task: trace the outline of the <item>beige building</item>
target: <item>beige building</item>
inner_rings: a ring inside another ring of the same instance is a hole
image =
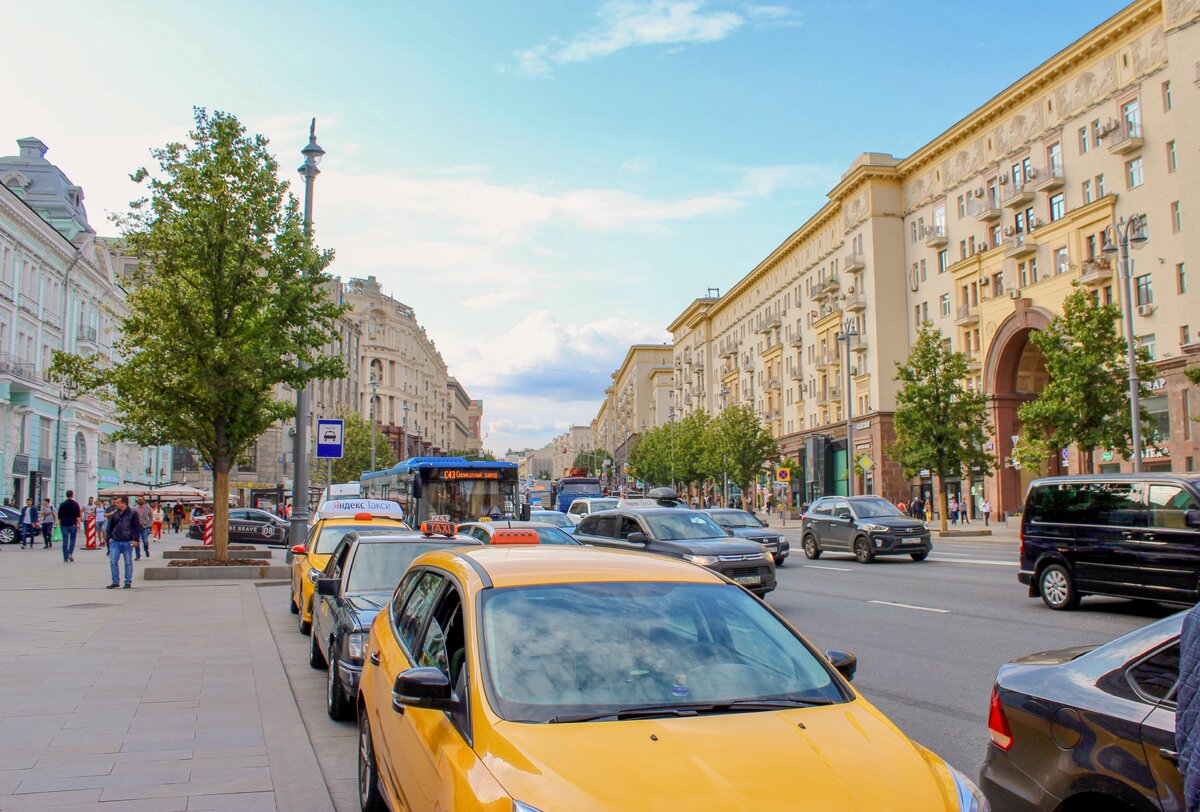
[[[552,453],[550,471],[554,477],[561,477],[573,466],[578,454],[594,451],[592,425],[574,426],[552,440],[548,446]],[[589,467],[599,472],[603,460],[589,461]]]
[[[674,372],[673,349],[671,345],[634,345],[629,350],[621,366],[612,375],[612,385],[605,390],[605,400],[591,426],[591,434],[596,446],[609,452],[614,462],[614,475],[624,475],[630,452],[637,436],[649,429],[666,423],[674,417],[673,405],[674,397],[673,380]]]
[[[1138,0],[1057,54],[905,159],[865,152],[846,171],[825,205],[720,297],[697,298],[673,320],[672,401],[680,414],[748,403],[778,438],[785,453],[804,462],[804,480],[795,487],[798,499],[845,490],[847,424],[854,426],[854,458],[869,457],[872,465],[856,478],[856,489],[899,499],[933,486],[928,478],[910,482],[884,451],[893,440],[894,364],[904,359],[921,322],[930,322],[972,360],[969,384],[990,394],[992,449],[1002,464],[994,475],[980,471],[946,485],[964,497],[989,498],[998,512],[1017,509],[1030,474],[1011,465],[1012,437],[1020,431],[1015,412],[1046,382],[1045,365],[1027,340],[1031,332],[1046,327],[1075,283],[1107,300],[1124,304],[1116,259],[1102,252],[1106,226],[1133,215],[1146,215],[1148,244],[1131,256],[1135,334],[1155,359],[1159,372],[1147,407],[1157,424],[1157,448],[1146,451],[1146,467],[1195,471],[1200,442],[1190,417],[1200,413],[1200,401],[1181,376],[1186,363],[1200,361],[1200,295],[1187,274],[1188,258],[1197,256],[1197,229],[1186,229],[1188,212],[1196,212],[1200,156],[1195,133],[1200,125],[1196,56],[1200,51],[1200,4],[1193,0]],[[626,386],[615,381],[594,423],[597,438],[628,439],[642,418],[656,425],[648,372],[641,417],[632,418]],[[1081,460],[1068,451],[1068,462],[1048,461],[1049,470],[1080,471]],[[1115,470],[1130,464],[1103,453],[1103,463]]]

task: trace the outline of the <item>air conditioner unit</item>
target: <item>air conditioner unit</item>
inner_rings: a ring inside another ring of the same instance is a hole
[[[1030,168],[1026,174],[1026,180],[1031,180],[1037,177],[1038,173],[1037,169]]]
[[[1020,299],[1022,295],[1020,289],[1011,289],[1008,294],[1011,299]]]
[[[1003,232],[1004,236],[1012,236],[1016,233],[1014,227],[1010,226],[1004,228]]]
[[[1000,185],[1006,185],[1008,182],[1008,175],[1001,175],[997,178]]]
[[[912,292],[916,292],[919,290],[919,286],[918,282],[914,280],[910,284],[910,289]]]
[[[1156,310],[1156,306],[1152,304],[1137,305],[1137,314],[1144,317],[1149,316]]]
[[[973,193],[975,198],[980,198],[984,197],[985,190],[983,186],[976,188]]]

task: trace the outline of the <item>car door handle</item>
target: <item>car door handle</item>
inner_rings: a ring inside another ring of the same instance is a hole
[[[370,662],[373,666],[378,666],[381,662],[381,658],[378,650],[371,653],[369,658]]]
[[[1163,758],[1177,765],[1179,761],[1179,753],[1175,751],[1166,748],[1162,748],[1159,752]]]
[[[1136,533],[1132,531],[1123,531],[1121,534],[1122,538],[1126,539],[1130,539],[1136,537]]]

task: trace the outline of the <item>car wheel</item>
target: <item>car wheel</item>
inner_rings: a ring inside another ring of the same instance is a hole
[[[810,534],[804,537],[803,544],[803,548],[806,558],[813,560],[819,559],[821,555],[821,551],[814,536]]]
[[[913,561],[922,561],[926,560],[929,554],[929,551],[924,551],[920,552],[916,552],[909,554]]]
[[[295,596],[294,591],[290,596],[290,612],[293,614],[299,614],[299,608]]]
[[[345,696],[343,687],[338,670],[338,659],[332,653],[332,648],[327,670],[327,712],[330,718],[339,721],[350,719],[354,710]]]
[[[315,633],[310,636],[310,642],[309,663],[312,668],[317,669],[322,669],[326,667],[326,660],[320,651],[318,637]]]
[[[358,780],[360,808],[365,812],[387,812],[379,788],[377,766],[368,718],[364,707],[359,714]]]
[[[872,563],[875,557],[871,547],[870,542],[866,537],[860,536],[854,541],[854,550],[855,556],[859,563],[866,564]]]
[[[782,556],[775,559],[774,563],[777,568],[784,566],[784,562],[786,561],[786,556]]]
[[[11,544],[16,542],[16,533],[13,527],[3,526],[5,527],[0,527],[0,544]]]
[[[1039,590],[1046,606],[1055,610],[1067,610],[1075,608],[1079,604],[1080,596],[1074,586],[1071,576],[1066,568],[1058,564],[1051,564],[1043,569],[1039,577]]]
[[[299,616],[298,624],[299,632],[304,635],[310,634],[312,625],[311,620],[305,621],[303,612],[298,612]]]

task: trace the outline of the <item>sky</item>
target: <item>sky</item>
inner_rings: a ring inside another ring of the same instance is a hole
[[[572,424],[590,423],[630,343],[669,341],[666,325],[706,289],[727,290],[821,206],[842,172],[863,151],[909,154],[1123,6],[1113,0],[1067,3],[1013,0],[1004,6],[1009,25],[980,17],[975,3],[866,0],[479,0],[452,2],[137,0],[101,4],[86,0],[36,4],[6,0],[1,6],[6,34],[0,65],[7,80],[0,122],[0,155],[16,154],[16,138],[38,136],[51,148],[47,156],[83,189],[90,219],[100,234],[117,233],[107,217],[140,195],[128,174],[149,162],[149,148],[185,138],[194,105],[236,114],[251,131],[266,135],[300,196],[298,167],[311,116],[326,154],[314,190],[316,240],[337,253],[331,271],[346,279],[375,275],[389,294],[413,307],[453,373],[484,405],[485,446],[493,451],[540,446]]]

